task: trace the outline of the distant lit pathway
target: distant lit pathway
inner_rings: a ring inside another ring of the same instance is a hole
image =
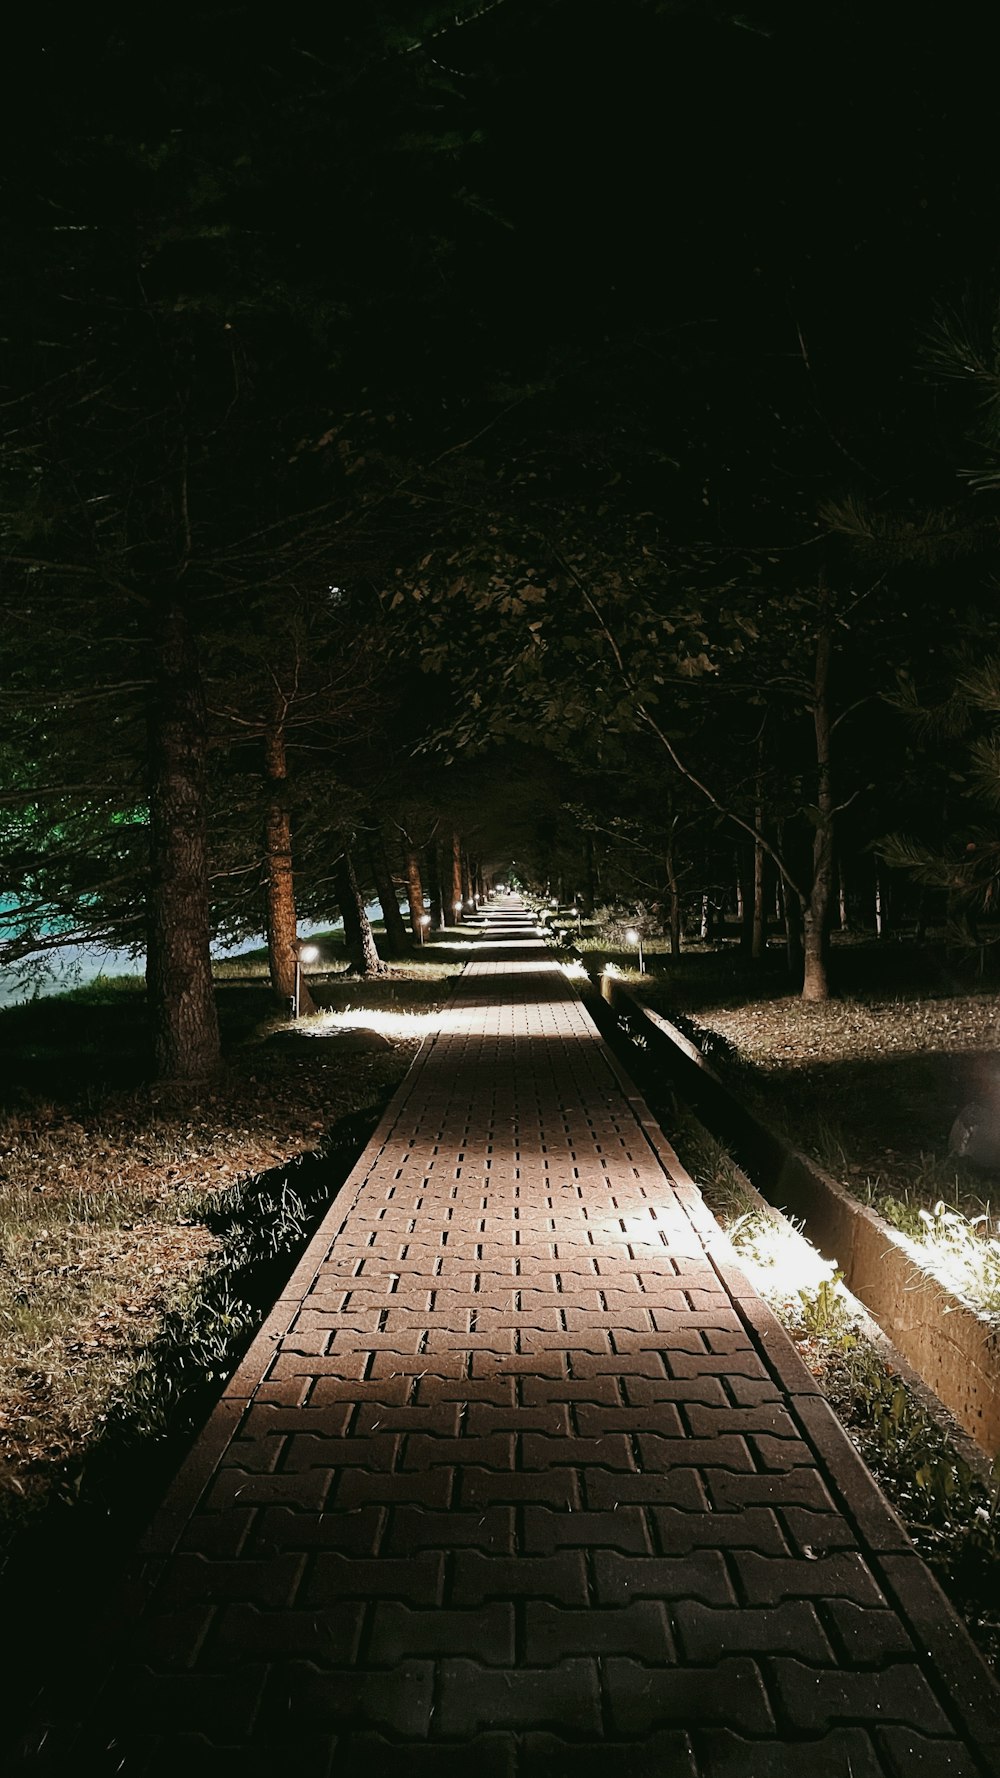
[[[155,1520],[122,1653],[85,1732],[48,1737],[37,1768],[68,1774],[276,1774],[300,1778],[962,1778],[1000,1774],[997,1694],[974,1650],[777,1324],[732,1263],[711,1218],[517,902],[497,903],[435,1039],[425,1047]]]

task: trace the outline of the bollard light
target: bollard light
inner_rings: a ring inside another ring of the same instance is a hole
[[[320,953],[316,945],[297,943],[295,947],[294,990],[292,1000],[292,1017],[297,1020],[300,1016],[301,1006],[302,969],[303,964],[316,961]]]
[[[641,933],[634,927],[628,929],[625,934],[626,942],[638,948],[638,965],[640,974],[644,973],[643,949]]]
[[[426,913],[422,913],[418,918],[417,924],[420,943],[424,945],[427,929],[431,923],[431,916]]]

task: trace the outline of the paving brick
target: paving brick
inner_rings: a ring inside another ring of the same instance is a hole
[[[664,1402],[639,1406],[606,1408],[602,1406],[580,1403],[575,1410],[577,1424],[580,1434],[585,1437],[601,1437],[608,1433],[625,1432],[660,1433],[669,1438],[682,1438],[686,1431],[677,1408],[673,1403]]]
[[[635,1736],[674,1724],[688,1729],[694,1722],[701,1724],[723,1723],[739,1732],[761,1735],[775,1732],[775,1723],[759,1667],[751,1659],[735,1657],[706,1668],[685,1667],[673,1669],[651,1668],[626,1657],[606,1659],[603,1670],[612,1724],[617,1732]]]
[[[523,1384],[522,1401],[527,1408],[551,1403],[570,1404],[580,1401],[618,1405],[620,1401],[616,1377],[609,1375],[557,1380],[537,1377],[526,1377]]]
[[[804,1441],[787,1438],[780,1438],[765,1434],[748,1433],[747,1440],[756,1460],[757,1467],[762,1469],[785,1470],[795,1466],[813,1466],[816,1460],[810,1448]]]
[[[867,1608],[842,1599],[827,1599],[822,1604],[823,1619],[830,1628],[839,1655],[849,1666],[880,1665],[889,1660],[914,1656],[914,1644],[905,1626],[893,1611]]]
[[[224,1512],[234,1506],[262,1506],[282,1504],[314,1511],[322,1510],[333,1481],[333,1469],[314,1468],[304,1472],[273,1475],[258,1475],[234,1468],[219,1471],[203,1503],[208,1511]]]
[[[788,1555],[788,1550],[777,1517],[770,1508],[748,1507],[738,1512],[717,1512],[695,1513],[668,1506],[655,1506],[650,1510],[661,1550],[666,1554],[683,1554],[693,1549],[711,1547],[754,1550],[771,1555]]]
[[[339,1400],[289,1405],[278,1405],[255,1398],[246,1415],[240,1437],[232,1441],[230,1452],[239,1452],[245,1441],[274,1439],[283,1434],[308,1431],[327,1437],[341,1437],[346,1434],[354,1409],[353,1398],[346,1396]]]
[[[628,1778],[698,1778],[694,1755],[688,1735],[678,1730],[669,1730],[644,1737],[641,1742],[605,1740],[596,1745],[581,1746],[548,1734],[529,1734],[523,1739],[518,1778],[609,1778],[613,1775],[628,1773]]]
[[[513,1406],[516,1401],[514,1377],[494,1377],[475,1380],[465,1378],[452,1380],[435,1376],[427,1376],[418,1381],[418,1402],[457,1401],[460,1405],[484,1402],[497,1406]],[[525,1379],[525,1392],[540,1379]]]
[[[426,1434],[418,1433],[407,1437],[404,1451],[399,1466],[402,1471],[418,1470],[459,1463],[478,1465],[497,1470],[513,1469],[515,1460],[515,1440],[512,1434],[498,1433],[483,1437],[439,1438]]]
[[[833,1511],[833,1503],[824,1481],[816,1469],[798,1468],[784,1475],[736,1474],[725,1469],[703,1464],[702,1471],[713,1505],[718,1509],[740,1508],[756,1504],[772,1504],[783,1509],[797,1505],[820,1511]]]
[[[857,1548],[857,1539],[850,1524],[838,1513],[823,1513],[790,1505],[781,1508],[778,1517],[783,1526],[793,1553],[805,1555],[811,1559],[837,1549]]]
[[[573,1656],[633,1655],[648,1663],[665,1664],[675,1660],[674,1645],[664,1604],[653,1600],[641,1600],[619,1609],[570,1610],[541,1601],[529,1601],[525,1608],[525,1641],[526,1659],[529,1665],[545,1665]]]
[[[612,1433],[593,1438],[568,1437],[555,1439],[542,1434],[524,1433],[521,1443],[523,1468],[544,1470],[550,1467],[596,1465],[608,1469],[630,1471],[636,1468],[635,1460],[629,1439],[625,1434]]]
[[[305,1560],[301,1555],[290,1553],[268,1558],[212,1560],[197,1554],[178,1553],[168,1567],[156,1595],[156,1609],[205,1601],[216,1605],[232,1599],[250,1601],[264,1608],[281,1609],[291,1605],[302,1575]]]
[[[692,1403],[686,1406],[684,1415],[693,1437],[709,1437],[735,1433],[771,1434],[774,1438],[800,1440],[799,1430],[784,1405],[769,1401],[751,1406],[718,1408]]]
[[[580,1350],[574,1345],[573,1354],[573,1374],[576,1379],[605,1376],[658,1378],[664,1375],[663,1365],[657,1350],[632,1354],[614,1353],[598,1354]],[[692,1352],[698,1350],[699,1340],[697,1333],[691,1333],[689,1337]]]
[[[780,1392],[776,1384],[770,1379],[757,1379],[743,1376],[734,1373],[726,1378],[726,1386],[737,1406],[753,1406],[763,1402],[781,1400]]]
[[[529,1503],[564,1509],[578,1508],[582,1505],[579,1479],[576,1471],[567,1468],[547,1471],[522,1471],[498,1472],[474,1468],[461,1469],[459,1502],[463,1507],[480,1508],[496,1504],[514,1504]]]
[[[314,1558],[302,1588],[301,1603],[308,1607],[346,1598],[394,1598],[417,1606],[441,1603],[444,1574],[444,1557],[434,1552],[406,1558],[379,1557],[372,1559],[352,1558],[331,1552],[322,1552]]]
[[[371,1664],[393,1666],[408,1657],[468,1656],[480,1663],[511,1668],[515,1663],[515,1617],[513,1604],[500,1600],[474,1608],[458,1609],[417,1610],[394,1602],[381,1602],[376,1605],[367,1650],[367,1659]]]
[[[524,1508],[523,1546],[526,1553],[545,1555],[565,1547],[604,1547],[632,1553],[652,1553],[652,1546],[644,1517],[639,1507],[620,1506],[615,1512],[599,1511],[556,1512],[543,1507],[529,1505]]]
[[[518,1752],[514,1734],[486,1733],[457,1743],[445,1744],[438,1742],[422,1745],[411,1740],[405,1743],[405,1754],[400,1743],[380,1736],[363,1732],[338,1739],[332,1778],[399,1778],[403,1770],[407,1778],[468,1778],[471,1772],[478,1778],[516,1778]],[[299,1778],[298,1767],[289,1762],[289,1769]]]
[[[491,1404],[473,1403],[468,1409],[467,1434],[471,1436],[496,1432],[520,1433],[530,1431],[542,1432],[557,1437],[570,1436],[569,1407],[556,1401],[532,1406],[516,1404],[500,1407]]]
[[[513,1555],[517,1543],[514,1507],[493,1506],[481,1511],[471,1510],[430,1511],[418,1506],[398,1506],[393,1509],[383,1551],[389,1555],[406,1555],[423,1550],[459,1547],[473,1547],[496,1554]]]
[[[699,1762],[699,1778],[885,1778],[885,1771],[867,1734],[860,1728],[837,1729],[825,1737],[790,1741],[780,1740],[750,1741],[728,1730],[709,1730],[696,1733]]]
[[[257,1515],[252,1507],[234,1507],[222,1512],[197,1514],[183,1526],[178,1541],[179,1549],[217,1557],[236,1557],[246,1542]]]
[[[903,1727],[883,1727],[875,1730],[874,1740],[891,1778],[979,1778],[982,1768],[963,1744],[955,1739],[932,1739]]]
[[[400,1503],[442,1509],[449,1506],[454,1488],[454,1472],[445,1466],[416,1474],[382,1474],[360,1469],[347,1470],[337,1478],[331,1504],[337,1511],[375,1505]]]
[[[817,1561],[789,1558],[776,1558],[740,1551],[731,1556],[749,1604],[776,1604],[783,1598],[806,1597],[839,1597],[864,1605],[883,1606],[885,1601],[869,1569],[860,1555],[853,1552],[837,1552]]]
[[[398,1432],[408,1434],[423,1432],[444,1438],[455,1438],[460,1434],[463,1404],[457,1401],[451,1403],[439,1402],[418,1406],[385,1404],[373,1401],[362,1404],[352,1433],[354,1437],[373,1435],[377,1432]]]
[[[625,1504],[644,1505],[654,1504],[673,1505],[695,1513],[707,1512],[708,1504],[701,1475],[697,1470],[680,1468],[656,1475],[645,1472],[628,1475],[597,1469],[584,1470],[582,1477],[587,1508],[614,1511]]]
[[[369,1505],[353,1510],[329,1510],[319,1513],[297,1512],[281,1507],[264,1508],[257,1516],[247,1548],[255,1554],[288,1550],[336,1549],[354,1556],[374,1555],[379,1545],[385,1523],[386,1513],[376,1505]]]
[[[467,1660],[446,1660],[441,1663],[440,1702],[435,1729],[445,1736],[471,1735],[482,1728],[508,1726],[522,1732],[535,1728],[557,1728],[568,1736],[600,1738],[602,1726],[600,1688],[597,1662],[573,1658],[554,1666],[535,1669],[523,1667],[500,1673]]]
[[[736,1605],[736,1600],[722,1553],[708,1549],[683,1557],[627,1557],[608,1551],[596,1551],[593,1560],[597,1597],[600,1605],[623,1605],[638,1597],[651,1597],[673,1600],[695,1598],[709,1604]]]
[[[685,1659],[699,1664],[720,1660],[726,1653],[788,1653],[798,1655],[809,1661],[833,1663],[834,1659],[830,1641],[811,1602],[794,1600],[772,1607],[711,1608],[692,1600],[679,1600],[673,1608],[675,1624]]]
[[[588,1593],[584,1555],[575,1551],[562,1551],[552,1556],[495,1557],[470,1550],[456,1553],[451,1590],[451,1601],[456,1605],[473,1605],[492,1599],[534,1598],[547,1599],[569,1606],[586,1604]]]
[[[248,1660],[266,1662],[298,1658],[307,1659],[318,1666],[345,1666],[355,1659],[361,1635],[364,1607],[360,1602],[343,1602],[331,1607],[266,1612],[254,1605],[240,1602],[224,1606],[216,1616],[205,1649],[205,1660],[211,1667],[241,1665]]]
[[[740,1436],[721,1436],[708,1440],[666,1438],[655,1434],[639,1434],[637,1439],[644,1469],[660,1471],[678,1466],[718,1466],[732,1471],[753,1472],[756,1466],[746,1441]]]
[[[725,1407],[729,1405],[722,1381],[718,1376],[698,1376],[682,1379],[627,1377],[622,1380],[628,1402],[634,1407],[671,1402],[698,1402],[710,1406]]]
[[[950,1725],[920,1668],[914,1663],[897,1663],[873,1672],[819,1671],[791,1657],[770,1657],[768,1667],[779,1713],[795,1732],[814,1734],[827,1731],[843,1720],[875,1722],[893,1720],[931,1734],[948,1735]]]
[[[279,1732],[293,1722],[299,1730],[322,1726],[334,1731],[372,1727],[396,1736],[422,1738],[427,1736],[433,1704],[433,1663],[426,1661],[404,1661],[392,1670],[321,1669],[310,1662],[284,1662],[272,1672],[261,1701],[260,1734]]]
[[[710,1375],[722,1375],[728,1378],[738,1374],[754,1380],[771,1381],[770,1377],[757,1353],[749,1348],[736,1353],[717,1354],[706,1351],[695,1335],[693,1341],[683,1345],[675,1339],[671,1344],[667,1355],[670,1375],[677,1380]]]

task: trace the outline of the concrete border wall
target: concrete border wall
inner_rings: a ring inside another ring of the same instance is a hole
[[[802,1153],[794,1149],[740,1105],[692,1042],[666,1019],[642,1006],[619,980],[603,977],[593,985],[632,1037],[644,1040],[651,1058],[707,1129],[731,1150],[755,1186],[770,1203],[798,1219],[815,1245],[841,1269],[847,1287],[860,1299],[897,1348],[989,1457],[1000,1455],[1000,1328],[965,1304],[920,1267],[905,1238]]]

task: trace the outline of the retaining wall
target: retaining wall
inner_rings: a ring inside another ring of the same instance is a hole
[[[625,1030],[646,1045],[650,1058],[709,1131],[730,1149],[765,1199],[800,1221],[812,1242],[841,1269],[847,1287],[857,1296],[912,1366],[988,1456],[1000,1456],[1000,1329],[957,1298],[919,1265],[907,1241],[869,1207],[862,1204],[824,1170],[771,1131],[740,1104],[691,1041],[669,1021],[642,1006],[619,981],[604,976],[593,984]]]

